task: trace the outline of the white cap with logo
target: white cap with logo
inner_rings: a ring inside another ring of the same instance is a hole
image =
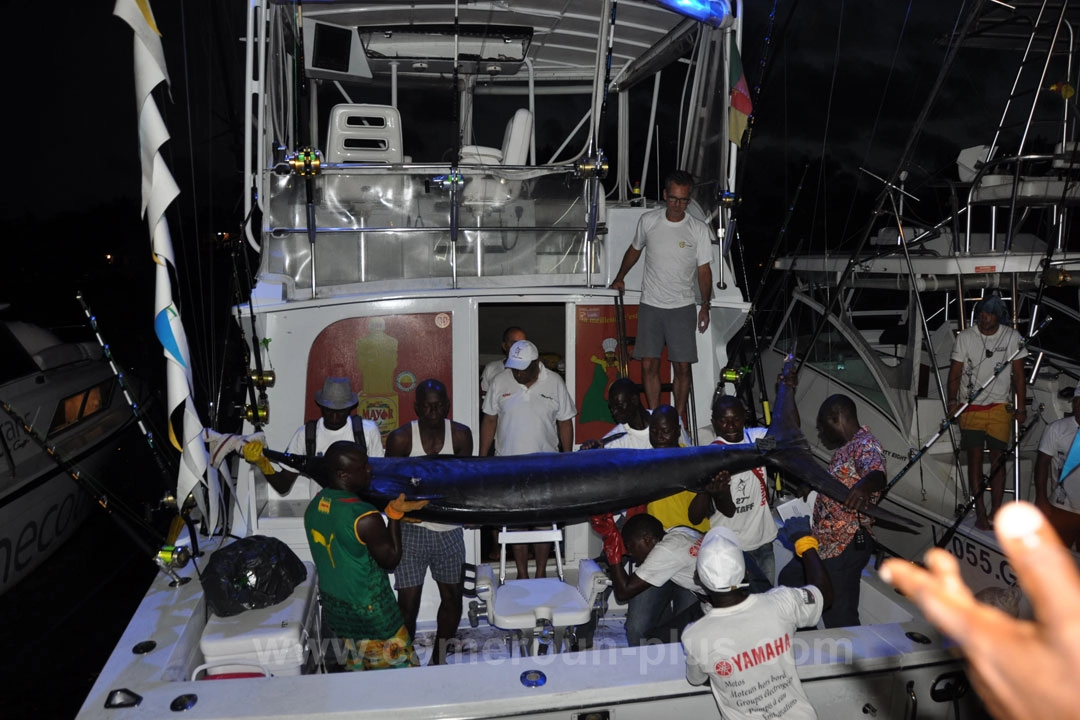
[[[507,359],[504,367],[517,370],[525,370],[531,363],[539,358],[538,349],[533,343],[527,340],[522,340],[515,343],[509,350]]]

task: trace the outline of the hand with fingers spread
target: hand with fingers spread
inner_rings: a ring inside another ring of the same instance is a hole
[[[393,520],[402,520],[407,513],[422,509],[428,504],[429,500],[420,500],[412,501],[406,500],[406,494],[402,493],[395,499],[390,501],[385,508],[384,511],[387,517]]]
[[[882,565],[881,576],[920,606],[927,618],[959,644],[970,664],[973,684],[994,717],[1004,720],[1025,720],[1077,717],[1076,686],[1080,676],[1080,614],[1075,610],[1080,603],[1080,576],[1074,560],[1043,516],[1031,504],[1021,502],[1006,504],[994,519],[997,536],[1022,588],[1032,602],[1035,620],[1017,620],[996,609],[978,602],[961,578],[957,560],[945,550],[933,549],[925,556],[926,569],[893,558]]]

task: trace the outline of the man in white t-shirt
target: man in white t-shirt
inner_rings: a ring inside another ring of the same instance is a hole
[[[332,444],[338,441],[355,442],[363,447],[368,457],[384,457],[381,435],[377,423],[353,415],[358,405],[358,396],[352,390],[348,377],[326,377],[322,389],[315,392],[314,399],[320,411],[320,418],[309,421],[300,427],[291,439],[286,452],[294,455],[321,457]],[[261,468],[270,486],[281,495],[289,495],[299,473],[287,467],[271,464],[262,454],[262,444],[258,443],[258,452],[249,449],[255,443],[249,443],[244,450],[244,457]],[[309,487],[308,497],[314,497],[321,488],[313,479]]]
[[[494,445],[496,456],[520,455],[541,452],[573,452],[573,419],[578,413],[563,379],[540,363],[538,349],[531,341],[523,340],[512,345],[505,364],[508,371],[496,376],[484,400],[481,421],[479,455],[485,457]],[[519,579],[528,578],[528,545],[516,544],[513,548]],[[548,543],[532,545],[537,569],[537,577],[546,577],[546,564],[550,549]]]
[[[674,370],[674,406],[680,418],[685,418],[690,390],[691,365],[698,360],[694,326],[701,334],[707,330],[710,322],[709,308],[712,290],[711,245],[714,235],[709,225],[686,213],[693,186],[693,177],[685,171],[674,171],[665,180],[665,207],[646,212],[640,217],[634,239],[624,255],[620,268],[610,287],[622,293],[625,289],[625,277],[644,252],[646,256],[644,270],[634,357],[642,361],[642,376],[646,398],[651,409],[660,405],[660,357],[665,344]],[[701,309],[695,312],[695,288],[700,293]]]
[[[617,601],[624,603],[643,593],[649,593],[671,582],[685,591],[671,613],[641,634],[640,638],[628,638],[632,644],[677,641],[683,628],[703,614],[701,602],[704,598],[704,590],[695,579],[696,556],[703,534],[691,528],[682,526],[665,530],[660,520],[648,514],[635,515],[627,520],[620,534],[610,513],[590,518],[590,525],[603,537],[605,555],[611,568],[612,587]],[[638,565],[632,574],[628,574],[622,564],[622,556],[627,556]],[[635,608],[632,603],[628,609],[627,624],[631,623]]]
[[[480,385],[481,389],[481,400],[486,395],[495,377],[505,370],[505,359],[511,347],[517,342],[528,339],[522,327],[510,326],[504,330],[501,343],[503,358],[491,361],[485,365],[482,372]]]
[[[816,552],[816,541],[809,533],[809,517],[792,518],[785,527],[804,568],[809,585],[800,588],[778,587],[761,594],[750,594],[742,583],[745,572],[742,552],[726,527],[714,528],[704,537],[697,556],[697,577],[707,592],[711,608],[702,618],[683,631],[682,642],[687,659],[686,674],[688,682],[696,686],[708,682],[724,720],[752,720],[764,717],[784,718],[788,720],[816,720],[817,715],[803,690],[797,673],[792,643],[797,628],[815,625],[832,600],[832,589],[828,574]]]
[[[1035,469],[1035,504],[1049,520],[1067,548],[1072,549],[1080,545],[1080,433],[1080,384],[1074,390],[1072,401],[1072,416],[1063,418],[1045,427],[1039,446]]]
[[[449,642],[455,635],[462,616],[463,570],[466,555],[462,526],[424,521],[401,524],[402,548],[401,559],[394,571],[395,588],[405,627],[414,640],[424,581],[429,568],[440,594],[435,644],[429,664],[444,664]],[[450,404],[446,386],[439,380],[427,379],[416,385],[414,409],[418,419],[391,432],[386,440],[386,456],[391,457],[415,457],[445,455],[467,457],[473,454],[473,440],[471,430],[463,424],[449,419]]]
[[[1001,298],[991,295],[980,301],[975,310],[977,323],[958,333],[953,349],[947,386],[950,416],[966,401],[972,402],[960,417],[961,447],[967,454],[969,482],[973,488],[979,488],[983,478],[983,451],[988,448],[991,468],[997,468],[990,479],[991,502],[990,515],[986,512],[982,491],[976,494],[976,527],[984,530],[991,529],[990,519],[1001,505],[1004,496],[1005,466],[997,460],[1008,449],[1014,420],[1022,424],[1026,419],[1026,394],[1023,358],[1028,356],[1019,333],[1007,325],[1009,312]],[[1015,354],[1014,358],[978,396],[973,396],[977,389],[994,375],[995,369]]]
[[[723,526],[731,530],[740,547],[750,558],[747,567],[749,571],[751,592],[765,592],[775,583],[775,563],[772,544],[777,534],[777,528],[769,508],[765,468],[760,467],[732,475],[725,471],[717,475],[703,491],[696,494],[689,507],[689,521],[695,523],[708,517],[711,527]],[[740,399],[734,396],[718,395],[714,400],[712,411],[712,425],[717,437],[712,444],[721,445],[751,443],[766,435],[768,428],[758,427],[745,428],[746,410]]]

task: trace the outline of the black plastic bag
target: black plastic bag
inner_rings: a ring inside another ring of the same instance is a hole
[[[211,613],[221,617],[234,616],[247,610],[272,606],[289,598],[296,586],[306,579],[307,571],[303,563],[285,543],[273,537],[257,535],[243,538],[214,552],[210,557],[201,579]]]

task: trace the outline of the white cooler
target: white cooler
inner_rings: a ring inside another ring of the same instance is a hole
[[[221,617],[211,614],[201,636],[200,645],[205,664],[196,669],[194,676],[206,670],[205,679],[258,675],[257,668],[262,667],[271,674],[280,676],[299,675],[308,671],[318,663],[317,603],[316,599],[317,579],[314,564],[306,561],[307,579],[297,586],[287,600],[266,608],[250,610],[231,617]]]

